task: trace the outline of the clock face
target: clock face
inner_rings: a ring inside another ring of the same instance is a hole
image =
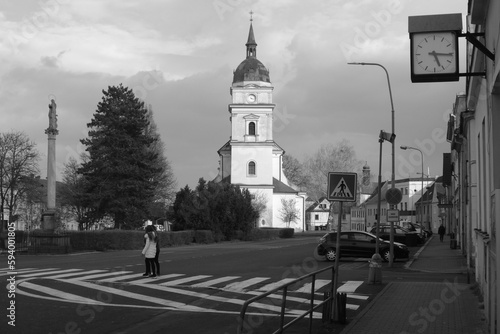
[[[443,74],[458,74],[458,69],[457,62],[458,58],[457,51],[457,40],[455,32],[438,32],[434,33],[415,33],[412,37],[412,75]]]
[[[247,101],[251,103],[254,103],[256,100],[256,96],[252,94],[251,94],[247,96]]]

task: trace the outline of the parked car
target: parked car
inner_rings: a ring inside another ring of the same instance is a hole
[[[430,233],[424,228],[419,224],[410,222],[411,221],[401,221],[400,220],[399,225],[404,228],[411,232],[417,232],[424,240],[428,238],[432,233]]]
[[[409,231],[406,229],[396,225],[394,225],[394,241],[396,242],[408,244],[413,238],[418,245],[424,242],[424,238],[419,235],[416,231]],[[385,240],[390,241],[390,225],[380,225],[379,233],[379,237]],[[369,231],[376,236],[376,227],[374,227]]]
[[[426,236],[426,238],[428,238],[433,235],[432,231],[428,230],[427,228],[423,226],[419,223],[414,223],[415,227],[416,226],[418,232],[418,229],[421,229]]]
[[[342,231],[340,235],[340,250],[339,259],[343,257],[362,257],[371,258],[376,250],[376,236],[370,233],[362,231]],[[316,249],[318,255],[323,256],[330,261],[335,261],[339,247],[337,245],[337,232],[329,232],[322,237]],[[409,258],[409,251],[407,246],[401,243],[394,242],[394,259]],[[379,253],[384,261],[389,261],[390,257],[390,243],[379,238]]]

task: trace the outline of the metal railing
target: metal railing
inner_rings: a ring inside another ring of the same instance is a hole
[[[31,232],[23,231],[18,240],[16,240],[16,252],[25,252],[33,254],[48,253],[69,253],[71,248],[69,235],[65,233],[58,233],[41,231]]]
[[[331,304],[334,299],[333,286],[335,269],[333,265],[326,268],[316,271],[293,280],[289,282],[248,300],[244,303],[240,312],[239,321],[237,332],[239,334],[243,334],[245,322],[245,315],[249,305],[283,289],[281,302],[280,321],[280,328],[276,331],[272,333],[283,333],[284,330],[308,315],[309,315],[309,334],[312,330],[313,318],[313,312],[320,307],[324,305],[327,306],[327,309],[331,309]],[[288,287],[301,281],[308,279],[308,278],[312,278],[309,305],[309,309],[292,320],[285,324],[285,312],[286,308]],[[315,287],[316,275],[329,270],[332,270],[331,277],[330,290],[327,298],[326,298],[321,302],[314,306]]]

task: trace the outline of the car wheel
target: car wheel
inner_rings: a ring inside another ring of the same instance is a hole
[[[389,262],[390,258],[390,250],[388,249],[381,251],[381,255],[382,259],[386,262]]]
[[[336,250],[334,248],[330,248],[326,250],[325,258],[329,261],[335,261],[337,256]]]

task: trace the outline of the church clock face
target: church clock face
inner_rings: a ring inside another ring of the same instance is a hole
[[[251,103],[255,103],[256,100],[256,96],[253,94],[249,94],[247,97],[247,102]]]

